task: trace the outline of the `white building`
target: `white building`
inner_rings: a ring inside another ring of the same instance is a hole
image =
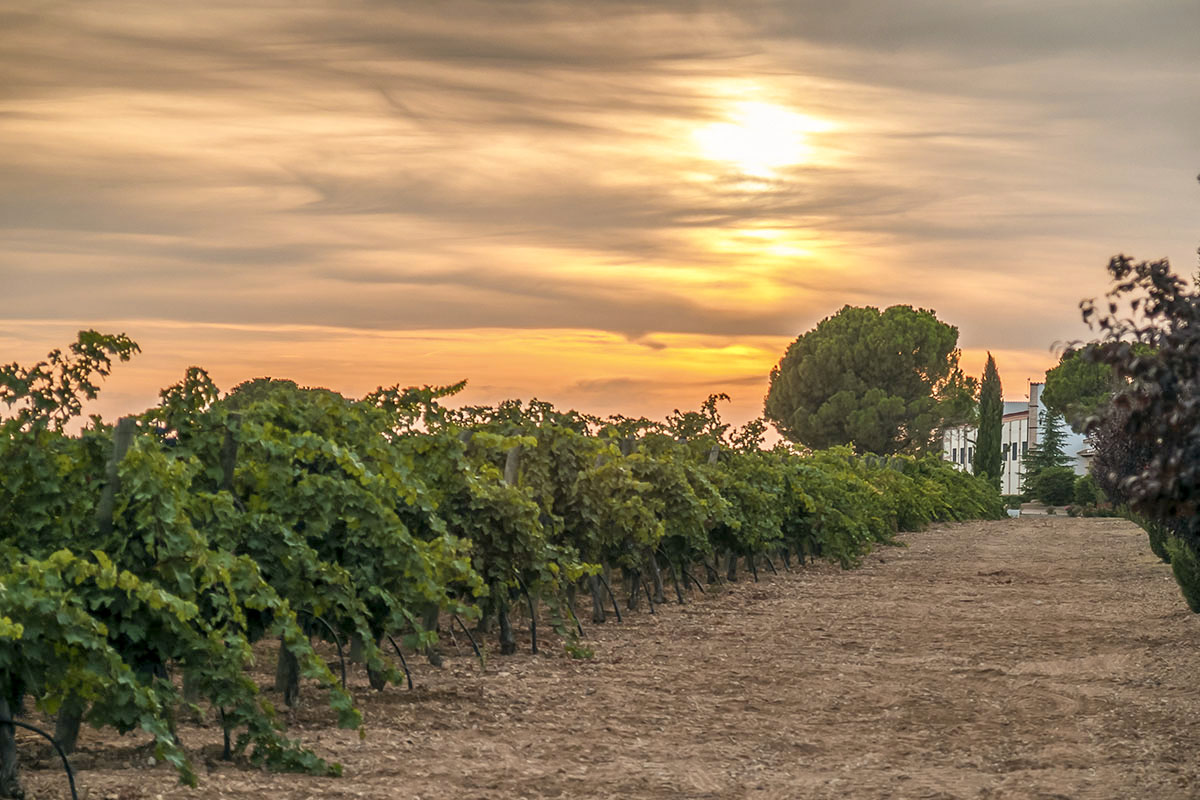
[[[1039,420],[1047,411],[1040,398],[1044,383],[1032,381],[1029,386],[1029,401],[1004,402],[1001,433],[1001,455],[1002,461],[1001,494],[1019,494],[1024,476],[1024,459],[1030,448],[1037,444]],[[963,425],[945,429],[943,436],[943,457],[965,471],[972,472],[977,431],[976,427]],[[1082,453],[1086,452],[1084,437],[1066,428],[1064,439],[1064,451],[1073,457],[1075,474],[1084,475],[1088,466]]]

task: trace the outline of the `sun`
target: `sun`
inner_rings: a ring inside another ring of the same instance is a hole
[[[703,156],[732,165],[745,175],[761,178],[771,178],[780,167],[811,161],[814,149],[808,141],[809,134],[829,131],[833,128],[829,122],[792,111],[786,107],[758,101],[741,101],[732,105],[725,121],[713,123],[694,131],[693,136]]]

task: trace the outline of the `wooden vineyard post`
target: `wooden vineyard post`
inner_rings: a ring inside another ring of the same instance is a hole
[[[233,493],[234,479],[238,448],[238,442],[234,434],[234,428],[240,420],[240,414],[229,414],[220,455],[220,461],[223,475],[220,489]]]
[[[501,655],[509,655],[516,652],[516,642],[508,615],[509,603],[508,593],[500,590],[497,594],[497,607],[500,632]],[[516,486],[519,479],[520,447],[516,445],[507,451],[505,462],[503,477],[505,483],[511,486]],[[531,628],[536,638],[536,621],[531,617]]]
[[[118,420],[114,433],[112,453],[105,467],[105,482],[96,508],[95,519],[101,540],[112,534],[115,499],[120,487],[119,465],[130,448],[137,429],[137,420],[133,417],[125,417]],[[86,710],[86,703],[74,693],[64,699],[55,720],[54,738],[67,755],[74,752],[83,715]]]
[[[96,508],[95,518],[101,537],[111,534],[113,529],[113,514],[115,506],[115,497],[119,487],[119,464],[126,454],[133,440],[136,430],[137,420],[131,416],[119,419],[114,432],[114,442],[112,455],[106,464],[105,471],[105,485]]]

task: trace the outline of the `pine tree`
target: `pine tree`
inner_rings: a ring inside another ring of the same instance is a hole
[[[976,439],[973,466],[974,473],[989,480],[998,490],[1001,484],[1002,464],[1001,442],[1003,409],[1002,389],[1000,380],[993,356],[989,351],[980,388],[979,413],[979,427]]]
[[[785,439],[816,449],[851,443],[861,454],[926,453],[939,441],[938,431],[946,418],[954,416],[964,392],[970,393],[970,387],[958,364],[957,328],[940,321],[932,311],[899,305],[884,309],[847,306],[792,342],[771,375],[763,413]]]
[[[1039,442],[1030,449],[1024,460],[1025,479],[1027,483],[1043,470],[1053,467],[1067,467],[1072,465],[1073,459],[1065,450],[1065,440],[1064,419],[1062,415],[1054,412],[1043,412],[1039,419]]]

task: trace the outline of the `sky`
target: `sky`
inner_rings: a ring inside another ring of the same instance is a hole
[[[591,413],[662,417],[675,408],[694,409],[712,392],[728,392],[725,417],[738,423],[761,414],[768,374],[793,339],[845,305],[927,307],[958,330],[964,370],[979,376],[988,350],[997,358],[1007,398],[1016,399],[1056,361],[1055,345],[1088,337],[1077,303],[1108,291],[1105,263],[1119,251],[1144,259],[1169,257],[1180,273],[1193,273],[1200,236],[1200,4],[1189,0],[742,0],[736,3],[617,0],[164,2],[0,0],[0,362],[31,363],[87,327],[132,336],[143,352],[114,371],[93,409],[109,417],[143,410],[190,365],[204,366],[223,390],[255,376],[283,377],[357,396],[381,385],[470,383],[460,399],[476,404],[531,396]]]

